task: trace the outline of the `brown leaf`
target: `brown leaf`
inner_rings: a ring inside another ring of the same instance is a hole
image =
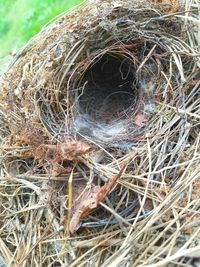
[[[89,153],[91,150],[91,146],[81,141],[69,140],[67,142],[61,143],[55,144],[57,145],[45,144],[41,145],[38,149],[40,151],[36,151],[36,157],[42,149],[46,150],[45,155],[45,159],[50,161],[53,163],[60,163],[67,160],[71,161],[75,159],[79,156]]]
[[[63,160],[72,160],[76,158],[81,155],[84,155],[90,152],[92,147],[82,141],[70,140],[63,143],[59,143],[57,146],[57,148],[62,159]]]
[[[31,152],[34,157],[34,158],[38,160],[40,164],[47,165],[51,166],[51,175],[59,175],[64,172],[62,165],[64,161],[70,161],[77,160],[79,156],[84,155],[90,152],[91,150],[91,146],[81,141],[73,140],[66,140],[65,142],[61,142],[56,144],[46,144],[44,143],[45,141],[43,137],[35,130],[33,131],[27,130],[21,135],[20,139],[22,143],[30,145],[32,148]]]
[[[138,113],[135,117],[134,122],[137,126],[142,127],[146,124],[144,123],[147,122],[147,116],[146,115],[142,113]]]
[[[125,168],[125,166],[124,166],[117,175],[112,177],[108,183],[101,187],[99,186],[94,186],[86,192],[83,195],[79,200],[80,201],[76,202],[73,208],[74,212],[71,219],[69,229],[72,234],[76,232],[80,226],[80,219],[88,215],[92,210],[96,208],[99,204],[105,197],[113,188],[117,181],[117,180],[122,174]]]
[[[52,165],[51,174],[52,176],[56,176],[61,174],[65,172],[64,171],[62,167],[63,162],[77,160],[79,156],[89,153],[91,151],[91,147],[81,141],[69,140],[71,141],[67,141],[64,143],[59,143],[56,145],[43,145],[39,147],[39,154],[40,152],[42,147],[46,149],[46,152],[44,159]],[[37,152],[36,155],[37,157]]]

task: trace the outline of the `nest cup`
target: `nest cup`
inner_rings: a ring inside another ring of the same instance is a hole
[[[29,266],[114,266],[160,266],[166,264],[173,266],[190,266],[199,251],[198,241],[200,237],[198,228],[199,214],[199,176],[200,170],[199,147],[199,123],[200,119],[199,80],[199,3],[195,0],[189,2],[167,1],[159,3],[147,1],[100,1],[88,2],[61,16],[49,24],[22,49],[13,59],[8,69],[1,77],[1,115],[2,168],[0,184],[1,216],[1,254],[6,264]],[[71,236],[65,227],[66,217],[78,211],[77,205],[84,194],[88,196],[105,183],[107,184],[123,170],[114,190],[103,199],[95,210],[80,221],[81,226],[77,233]],[[64,155],[65,149],[69,152],[69,144],[78,151],[72,155]],[[69,210],[71,182],[73,186],[73,203]],[[87,153],[77,154],[84,149]]]
[[[119,145],[119,137],[127,141],[130,140],[128,136],[122,136],[123,133],[125,135],[128,126],[128,122],[135,114],[139,100],[139,90],[136,84],[135,69],[134,62],[127,55],[123,55],[123,50],[115,51],[115,53],[111,50],[96,56],[84,72],[71,91],[73,105],[72,109],[73,119],[72,127],[74,131],[93,140],[105,145],[112,141],[111,146],[117,144]]]
[[[96,59],[94,63],[84,73],[82,78],[76,85],[83,91],[75,96],[75,102],[77,98],[78,100],[77,113],[88,115],[93,120],[100,123],[102,122],[108,124],[112,121],[118,120],[120,117],[124,117],[125,113],[129,108],[134,106],[134,105],[137,100],[137,91],[133,89],[134,77],[134,70],[131,62],[127,62],[127,58],[118,58],[113,55],[106,54],[101,57]]]

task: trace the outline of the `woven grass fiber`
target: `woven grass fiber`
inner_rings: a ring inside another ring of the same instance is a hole
[[[100,0],[86,2],[53,20],[22,49],[15,55],[0,79],[0,127],[1,149],[0,205],[0,255],[6,266],[85,266],[118,266],[122,267],[155,266],[199,266],[200,262],[200,93],[200,4],[198,0],[142,1],[128,1]],[[85,213],[80,216],[82,209],[86,209],[86,195],[93,197],[94,189],[106,188],[114,177],[118,178],[116,182],[100,200]]]

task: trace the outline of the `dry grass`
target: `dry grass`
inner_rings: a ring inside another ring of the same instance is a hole
[[[200,248],[199,208],[200,204],[200,141],[199,128],[200,120],[199,77],[200,55],[199,31],[200,7],[198,1],[192,0],[171,5],[142,2],[138,4],[125,1],[118,5],[115,1],[107,1],[85,4],[69,13],[65,14],[44,28],[13,60],[8,70],[1,78],[1,144],[2,158],[1,163],[0,196],[2,205],[0,209],[0,253],[7,266],[189,266],[199,262]],[[101,184],[119,173],[122,166],[126,166],[126,170],[112,193],[108,195],[98,208],[82,220],[82,225],[76,234],[70,235],[67,228],[63,225],[71,199],[68,195],[68,184],[73,183],[72,194],[74,199],[93,184]],[[56,174],[51,161],[44,157],[38,161],[33,152],[33,147],[43,144],[61,145],[68,139],[81,140],[92,146],[93,152],[82,156],[76,161],[65,161],[60,164]]]

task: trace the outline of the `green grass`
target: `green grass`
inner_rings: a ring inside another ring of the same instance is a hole
[[[81,0],[0,0],[0,58],[5,56],[21,47],[45,25],[46,23],[59,14],[67,10],[73,6],[78,4],[82,2]]]

